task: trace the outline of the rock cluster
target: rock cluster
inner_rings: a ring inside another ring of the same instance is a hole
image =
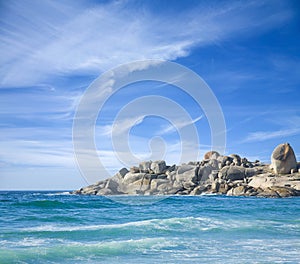
[[[153,161],[140,162],[139,166],[130,168],[130,170],[123,168],[113,177],[73,192],[75,194],[98,195],[196,195],[212,193],[236,196],[282,197],[296,196],[300,196],[300,172],[297,171],[298,167],[293,149],[288,143],[277,146],[271,156],[272,162],[271,166],[264,164],[257,160],[253,162],[236,154],[227,156],[221,155],[215,151],[211,151],[205,154],[203,160],[199,162],[190,162],[187,164],[167,166],[165,160]]]

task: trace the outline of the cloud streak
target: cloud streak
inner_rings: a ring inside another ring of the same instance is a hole
[[[78,4],[74,6],[67,1],[62,2],[44,1],[38,4],[30,1],[10,1],[5,3],[4,8],[6,15],[2,17],[1,23],[5,25],[5,30],[1,30],[1,62],[4,67],[0,70],[1,83],[2,87],[19,86],[25,86],[40,83],[57,74],[84,73],[93,73],[97,74],[121,63],[148,58],[157,59],[174,60],[181,57],[187,56],[193,47],[215,43],[244,31],[247,24],[248,31],[256,32],[282,23],[291,17],[290,9],[282,12],[283,7],[272,2],[269,3],[271,11],[264,11],[264,6],[257,0],[247,4],[236,2],[230,6],[220,5],[212,9],[208,7],[195,7],[175,17],[169,14],[164,14],[157,16],[151,11],[133,6],[125,8],[126,2],[116,2],[91,6]]]
[[[190,121],[180,120],[176,122],[176,127],[173,126],[175,125],[171,125],[171,124],[162,129],[162,130],[158,133],[162,135],[170,133],[176,132],[176,130],[179,130],[190,125],[192,125],[194,124],[203,118],[203,115],[200,116]]]
[[[300,128],[292,128],[288,129],[284,129],[275,131],[259,131],[250,133],[243,141],[244,142],[256,142],[268,140],[278,138],[282,138],[299,134],[300,132]]]
[[[134,126],[139,124],[143,122],[143,119],[147,116],[143,115],[139,115],[141,116],[136,116],[131,118],[127,118],[125,119],[119,120],[110,125],[98,126],[97,127],[98,134],[104,136],[109,136],[113,133],[116,135],[120,135],[128,131]]]

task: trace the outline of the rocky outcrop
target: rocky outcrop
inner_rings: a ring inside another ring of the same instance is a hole
[[[75,194],[94,195],[181,195],[220,194],[232,196],[247,196],[270,197],[277,197],[275,198],[294,196],[300,196],[300,173],[298,170],[294,152],[288,143],[277,146],[272,155],[272,167],[257,160],[253,162],[236,154],[232,154],[228,156],[221,155],[217,152],[213,151],[206,153],[202,161],[190,162],[187,164],[167,166],[164,160],[142,162],[137,166],[130,168],[130,170],[123,168],[113,177],[73,192]]]

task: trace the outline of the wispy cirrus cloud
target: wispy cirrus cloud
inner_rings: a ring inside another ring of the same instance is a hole
[[[112,132],[113,133],[116,135],[119,135],[124,133],[130,130],[130,128],[143,122],[143,119],[147,116],[143,115],[138,115],[130,118],[126,118],[113,123],[114,124],[110,124],[102,126],[97,126],[97,129],[98,135],[106,136],[110,136]]]
[[[42,166],[50,169],[52,167],[71,168],[75,166],[75,161],[73,152],[72,143],[70,140],[71,136],[71,132],[68,128],[38,127],[20,127],[18,128],[1,128],[0,133],[2,140],[0,143],[0,160],[8,167],[26,166],[27,167],[37,167]]]
[[[288,129],[284,129],[273,131],[260,131],[249,133],[247,137],[242,141],[244,142],[256,142],[268,140],[278,138],[282,138],[295,135],[300,134],[300,128],[290,128]]]
[[[170,125],[172,124],[166,126],[161,130],[160,130],[159,134],[163,134],[162,135],[170,133],[176,132],[176,130],[179,130],[190,125],[192,125],[194,124],[203,118],[203,115],[200,116],[190,121],[182,120],[178,120],[176,123],[176,127],[173,126],[175,125]]]
[[[0,99],[0,117],[3,124],[4,120],[8,124],[18,121],[20,122],[19,126],[27,125],[34,123],[44,123],[44,126],[49,126],[49,124],[58,121],[66,122],[72,120],[74,111],[81,96],[79,92],[70,91],[58,92],[50,88],[44,89],[34,88],[36,89],[29,89],[17,91],[16,90],[8,92],[2,92]]]
[[[111,135],[112,131],[115,135],[119,135],[124,133],[128,131],[136,125],[137,125],[141,124],[146,116],[144,115],[139,115],[141,116],[136,116],[132,118],[128,118],[120,120],[110,125],[98,126],[97,127],[97,132],[98,134],[103,136],[107,136]],[[175,132],[183,128],[194,124],[203,118],[203,115],[200,116],[191,120],[192,121],[180,119],[176,120],[177,121],[172,120],[176,126],[175,128],[173,124],[169,124],[165,126],[160,130],[156,133],[159,135],[163,135]]]
[[[297,135],[300,135],[300,117],[297,113],[298,109],[286,107],[285,109],[270,109],[269,111],[254,113],[251,117],[244,119],[246,123],[247,122],[255,122],[255,120],[259,115],[264,116],[264,125],[270,129],[260,130],[248,133],[241,141],[241,143],[261,142],[264,141],[281,138],[284,139]]]
[[[196,6],[175,16],[165,13],[158,16],[145,8],[141,9],[133,4],[127,6],[126,1],[113,2],[104,4],[89,4],[85,2],[71,3],[67,1],[58,2],[48,1],[39,2],[25,1],[8,1],[3,4],[3,15],[0,22],[3,26],[1,32],[1,62],[3,67],[0,72],[1,86],[5,87],[14,86],[24,86],[36,84],[54,75],[67,75],[71,73],[98,73],[124,62],[149,58],[157,59],[174,60],[188,55],[193,47],[215,43],[240,33],[255,33],[282,23],[292,17],[292,11],[282,3],[253,1],[248,3],[241,3],[237,2],[219,5],[212,8],[208,6]],[[269,9],[264,9],[267,4]]]

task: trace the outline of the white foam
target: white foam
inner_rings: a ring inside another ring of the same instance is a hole
[[[184,218],[178,218],[158,219],[154,219],[138,221],[131,222],[118,224],[98,225],[67,226],[51,225],[44,225],[33,227],[20,229],[23,231],[27,231],[31,232],[38,231],[38,232],[45,231],[45,232],[52,231],[72,231],[91,230],[112,229],[116,229],[120,228],[120,229],[128,227],[141,227],[145,228],[147,227],[161,229],[171,228],[172,225],[182,225],[187,227],[188,225],[199,224],[199,222],[210,224],[212,220],[208,218],[203,218],[188,217]]]
[[[48,196],[63,196],[70,195],[75,195],[70,193],[70,192],[59,192],[55,193],[47,193],[43,195]]]
[[[133,228],[136,230],[142,229],[143,230],[149,229],[150,230],[163,230],[176,231],[180,232],[180,230],[189,231],[207,231],[215,229],[229,230],[236,229],[264,229],[276,225],[278,229],[283,230],[287,228],[290,230],[295,230],[299,229],[300,225],[299,223],[283,223],[278,226],[278,223],[273,221],[257,220],[236,220],[232,219],[220,220],[204,217],[185,217],[183,218],[152,219],[116,224],[87,225],[78,225],[74,226],[70,225],[44,225],[27,228],[22,228],[21,231],[26,232],[61,232],[84,231],[90,231],[114,229],[129,229]]]
[[[31,247],[44,246],[46,245],[55,243],[56,244],[59,242],[63,243],[64,241],[60,239],[52,239],[48,238],[46,239],[38,238],[26,237],[18,241],[1,240],[0,242],[0,246],[3,247]]]

